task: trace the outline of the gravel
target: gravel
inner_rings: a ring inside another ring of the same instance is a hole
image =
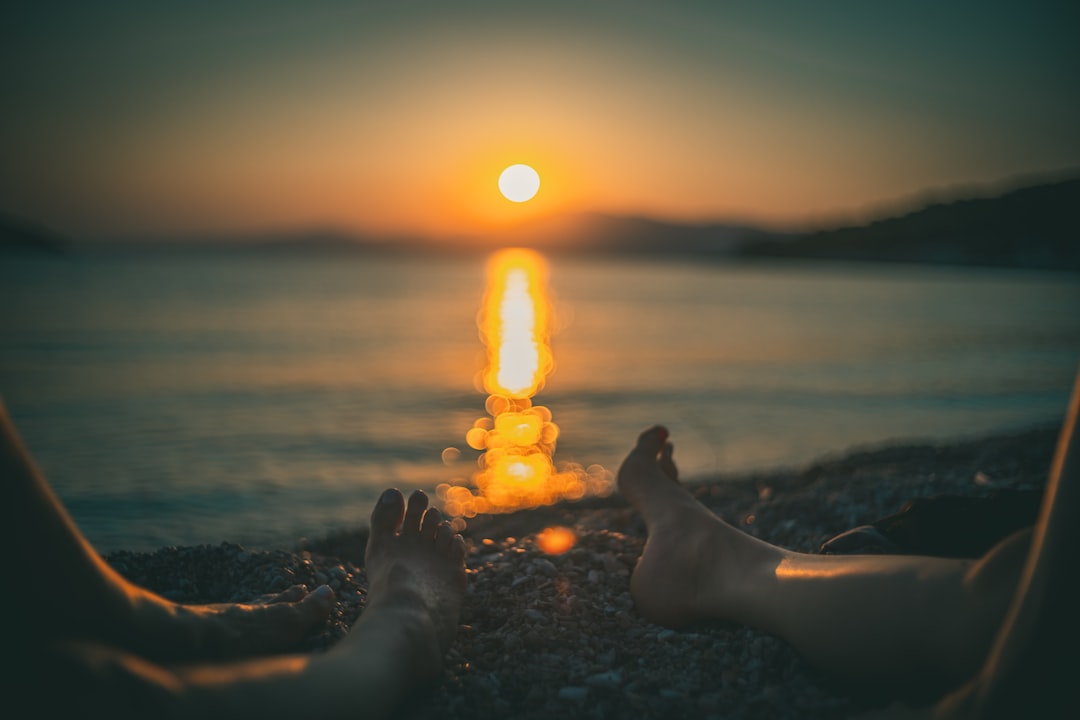
[[[468,545],[469,585],[457,640],[448,653],[441,684],[402,708],[402,717],[479,720],[489,718],[842,718],[889,705],[896,699],[882,694],[853,695],[816,674],[784,641],[749,627],[719,621],[675,632],[648,622],[636,614],[628,580],[645,541],[644,524],[618,495],[514,513],[473,518],[464,532]],[[688,481],[695,495],[717,514],[750,534],[791,549],[815,553],[825,540],[845,530],[897,512],[908,500],[945,494],[979,497],[1002,487],[1039,491],[1045,482],[1057,436],[1056,427],[1039,427],[1013,434],[952,442],[872,448],[820,460],[810,466]],[[212,546],[162,548],[152,553],[116,552],[105,559],[131,580],[180,602],[248,601],[300,582],[311,588],[326,582],[338,593],[335,611],[326,625],[308,637],[305,649],[319,653],[341,639],[363,611],[367,594],[362,560],[365,528],[286,548],[256,550],[229,543]],[[569,527],[577,536],[576,546],[561,555],[546,555],[536,544],[537,533],[550,526]]]

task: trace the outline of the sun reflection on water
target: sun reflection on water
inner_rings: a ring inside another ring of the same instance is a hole
[[[485,406],[488,415],[477,419],[465,435],[468,446],[480,452],[478,467],[470,480],[457,483],[442,483],[435,489],[446,513],[461,530],[466,519],[482,513],[500,513],[610,493],[614,485],[611,473],[601,466],[553,462],[559,430],[548,407],[533,404],[533,397],[542,389],[556,364],[549,344],[554,316],[547,281],[548,265],[542,256],[531,250],[517,248],[499,251],[489,259],[487,270],[487,289],[478,318],[479,333],[486,349],[486,365],[477,383],[487,395]]]

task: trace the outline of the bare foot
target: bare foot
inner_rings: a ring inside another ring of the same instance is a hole
[[[172,603],[152,593],[136,588],[129,591],[134,609],[136,636],[129,648],[149,659],[161,662],[222,660],[285,652],[296,649],[308,631],[328,619],[334,598],[333,589],[324,585],[309,593],[302,585],[295,585],[282,592],[251,603],[190,605]]]
[[[378,616],[382,623],[399,623],[406,643],[400,650],[410,652],[411,666],[420,677],[434,675],[441,669],[443,658],[457,631],[462,601],[467,582],[464,564],[466,549],[463,539],[453,531],[437,509],[428,507],[428,497],[419,489],[410,496],[407,508],[400,491],[391,489],[384,492],[372,514],[370,535],[365,555],[365,563],[369,581],[369,602],[363,616]]]
[[[29,627],[41,628],[39,634],[65,639],[75,638],[116,647],[158,662],[229,659],[296,649],[308,630],[328,619],[334,594],[328,586],[309,594],[303,586],[295,586],[275,596],[244,604],[180,605],[134,584],[113,569],[83,537],[39,471],[15,429],[0,398],[0,475],[3,479],[6,502],[12,516],[6,524],[15,526],[13,547],[8,548],[14,575],[24,579],[27,585],[49,587],[49,592],[16,597]]]
[[[747,578],[768,560],[769,547],[726,523],[701,504],[678,482],[672,444],[667,442],[668,432],[663,426],[654,426],[640,435],[636,446],[628,455],[617,473],[620,493],[643,515],[648,531],[648,539],[631,579],[631,592],[639,612],[648,620],[670,627],[679,627],[698,620],[713,619],[743,620],[745,615],[739,593]]]

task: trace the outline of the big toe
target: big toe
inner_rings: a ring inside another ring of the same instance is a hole
[[[634,451],[645,454],[655,458],[661,451],[670,435],[666,427],[659,425],[654,425],[640,434]]]
[[[639,435],[637,444],[623,462],[616,477],[620,491],[628,501],[646,515],[646,523],[655,513],[656,507],[665,506],[672,498],[673,488],[680,488],[676,492],[685,492],[677,482],[678,473],[672,457],[673,447],[668,441],[669,434],[665,426],[655,425]]]
[[[394,535],[401,525],[405,509],[404,499],[400,491],[395,488],[385,490],[372,512],[370,524],[371,539],[376,542],[385,537]]]

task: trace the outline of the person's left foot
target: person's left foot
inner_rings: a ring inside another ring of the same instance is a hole
[[[466,547],[463,540],[443,519],[439,509],[429,508],[427,496],[419,489],[410,496],[407,508],[400,491],[391,489],[384,492],[372,514],[370,535],[365,553],[365,564],[369,582],[369,602],[365,613],[391,608],[406,625],[412,639],[409,649],[414,653],[417,674],[433,674],[441,667],[442,659],[457,632],[461,606],[467,582],[465,567]]]
[[[302,585],[296,585],[262,602],[195,605],[174,604],[150,593],[139,593],[133,599],[137,628],[136,647],[132,648],[148,658],[161,662],[231,659],[296,650],[309,630],[329,618],[334,596],[333,589],[324,585],[309,593]]]

